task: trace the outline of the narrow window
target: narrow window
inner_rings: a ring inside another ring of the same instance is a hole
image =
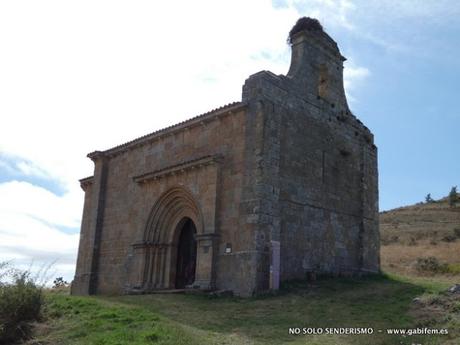
[[[318,91],[318,95],[322,98],[326,98],[327,94],[328,84],[329,83],[328,72],[327,68],[324,64],[319,66],[319,72]]]

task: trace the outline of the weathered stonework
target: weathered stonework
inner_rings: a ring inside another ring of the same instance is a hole
[[[96,294],[147,293],[152,290],[178,288],[178,279],[193,279],[187,288],[231,290],[243,296],[278,287],[280,281],[303,278],[312,273],[352,274],[379,271],[378,192],[377,153],[372,134],[349,110],[343,87],[343,58],[333,40],[323,30],[304,30],[292,36],[292,58],[290,70],[286,76],[263,71],[250,76],[243,85],[243,100],[105,151],[88,154],[95,164],[94,176],[81,180],[81,186],[86,192],[76,273],[72,288],[72,294]],[[193,231],[194,241],[183,243],[185,224]]]

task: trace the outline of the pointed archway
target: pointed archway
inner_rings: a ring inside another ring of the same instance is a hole
[[[130,289],[146,292],[158,289],[169,289],[190,287],[208,289],[213,286],[214,253],[214,227],[207,232],[204,225],[202,213],[198,203],[193,195],[183,187],[174,187],[160,196],[151,211],[147,221],[142,240],[133,245],[133,257],[130,275]]]

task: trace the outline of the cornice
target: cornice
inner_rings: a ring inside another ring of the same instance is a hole
[[[94,176],[90,176],[79,180],[81,188],[85,191],[86,191],[87,187],[88,187],[93,184],[93,182]]]
[[[144,173],[133,177],[133,181],[139,184],[143,184],[147,182],[169,176],[174,175],[182,174],[191,170],[198,169],[203,168],[201,167],[217,164],[223,160],[223,156],[219,155],[208,155],[199,158],[187,161],[182,162],[178,164],[173,165],[149,172]]]

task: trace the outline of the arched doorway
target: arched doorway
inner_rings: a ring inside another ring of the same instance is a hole
[[[176,271],[175,284],[175,288],[182,289],[190,285],[192,285],[195,280],[197,249],[197,245],[195,236],[196,234],[196,229],[195,225],[191,219],[185,218],[183,222],[180,222],[179,229],[178,228],[179,236],[177,250]]]
[[[160,289],[181,289],[193,284],[193,288],[208,289],[213,287],[214,252],[215,240],[218,236],[214,233],[215,229],[212,222],[206,225],[203,220],[203,216],[198,203],[192,193],[182,187],[174,187],[162,194],[155,203],[149,215],[146,226],[139,241],[132,244],[132,253],[129,259],[129,265],[127,271],[129,282],[128,291],[140,291],[147,292]],[[207,216],[208,223],[211,217]]]

